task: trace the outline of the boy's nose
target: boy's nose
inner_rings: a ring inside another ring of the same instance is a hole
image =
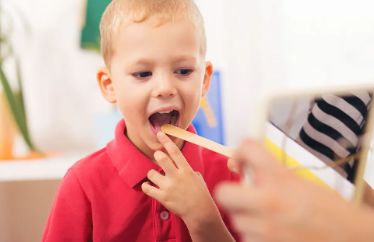
[[[171,97],[176,95],[176,89],[171,78],[166,77],[162,77],[157,83],[157,87],[154,90],[154,95],[152,96],[159,98]]]

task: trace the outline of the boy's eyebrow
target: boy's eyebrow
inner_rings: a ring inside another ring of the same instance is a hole
[[[131,62],[131,65],[146,65],[153,64],[154,62],[153,60],[145,58],[139,58],[141,59],[137,59],[136,61]]]
[[[197,59],[195,58],[197,57],[185,55],[179,55],[181,56],[177,56],[173,58],[174,63],[175,62],[190,61],[196,62]]]
[[[191,61],[196,62],[197,60],[197,58],[193,56],[184,55],[180,55],[172,58],[173,63],[174,62]],[[156,60],[144,58],[141,58],[131,63],[131,65],[147,65],[154,64]]]

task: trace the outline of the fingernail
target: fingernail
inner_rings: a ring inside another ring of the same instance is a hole
[[[165,134],[161,132],[160,132],[156,135],[160,138],[166,137],[165,136]]]

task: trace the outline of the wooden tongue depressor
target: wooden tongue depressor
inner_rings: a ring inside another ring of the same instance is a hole
[[[172,125],[168,124],[164,124],[166,125],[161,126],[161,131],[166,134],[170,135],[189,142],[200,146],[215,152],[223,155],[229,158],[234,158],[233,153],[234,155],[234,150],[217,143],[210,140],[189,132]],[[250,186],[251,184],[251,173],[249,169],[244,170],[244,177],[243,184]]]
[[[170,135],[189,142],[200,146],[215,152],[223,155],[230,158],[233,158],[234,150],[217,143],[210,140],[189,132],[172,125],[168,124],[166,124],[161,127],[161,131],[166,134]]]

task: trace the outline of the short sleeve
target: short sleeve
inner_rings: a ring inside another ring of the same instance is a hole
[[[63,179],[56,195],[45,229],[42,241],[44,242],[72,241],[92,241],[92,215],[90,203],[74,171],[70,169]]]

